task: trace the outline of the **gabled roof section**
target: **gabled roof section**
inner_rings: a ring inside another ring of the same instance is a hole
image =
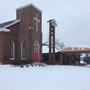
[[[0,28],[6,28],[11,26],[20,22],[20,20],[14,20],[10,21],[0,24]]]
[[[18,10],[28,7],[32,6],[33,7],[39,11],[42,12],[41,10],[31,3],[30,4],[17,8],[17,10]]]
[[[5,22],[0,24],[0,28],[4,28],[3,27],[10,24],[16,20],[12,20],[12,21]]]
[[[5,26],[4,27],[6,28],[16,24],[20,22],[22,20],[16,20],[12,22],[12,23]]]

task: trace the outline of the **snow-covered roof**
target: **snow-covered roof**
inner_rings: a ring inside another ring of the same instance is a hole
[[[13,20],[11,21],[5,22],[0,24],[0,28],[6,28],[11,26],[15,24],[20,22],[20,20]]]
[[[22,6],[22,7],[17,8],[17,10],[18,10],[28,7],[32,6],[39,11],[42,12],[42,11],[31,3],[30,4]]]
[[[15,24],[20,22],[22,20],[15,20],[15,21],[8,25],[4,26],[6,28],[11,26]]]
[[[84,47],[68,47],[64,48],[61,50],[59,51],[62,52],[90,52],[90,48]]]
[[[10,20],[12,21],[3,22],[5,23],[0,23],[0,28],[4,28],[3,27],[10,24],[16,20]]]
[[[6,28],[0,28],[0,32],[9,32],[10,30]]]

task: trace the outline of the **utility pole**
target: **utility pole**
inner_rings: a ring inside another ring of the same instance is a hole
[[[49,64],[55,64],[55,28],[57,25],[55,19],[52,19],[48,21],[49,25]]]

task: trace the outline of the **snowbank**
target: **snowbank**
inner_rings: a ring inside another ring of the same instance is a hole
[[[23,68],[19,67],[15,67],[7,65],[0,65],[0,86],[1,90],[90,90],[90,85],[89,87],[90,81],[90,68],[77,66],[58,66],[58,65],[42,67],[42,66],[33,67],[29,66],[31,67],[25,67]]]

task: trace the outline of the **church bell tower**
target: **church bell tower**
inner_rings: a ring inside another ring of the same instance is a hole
[[[17,11],[17,19],[21,20],[19,27],[20,25],[19,33],[20,31],[19,36],[19,43],[23,42],[22,41],[26,43],[26,58],[29,62],[31,59],[31,62],[40,62],[42,58],[42,14],[41,10],[37,8],[37,7],[32,4],[28,4],[30,5],[27,5],[23,7],[18,8]],[[19,51],[20,53],[20,50]]]

